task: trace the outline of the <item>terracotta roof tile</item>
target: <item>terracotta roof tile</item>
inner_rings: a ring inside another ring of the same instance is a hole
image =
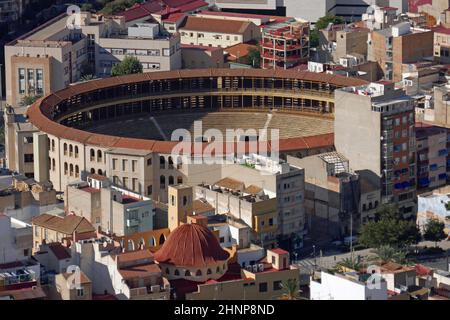
[[[183,25],[179,30],[195,31],[212,32],[228,34],[241,34],[245,32],[251,23],[246,21],[230,20],[224,20],[212,19],[190,16],[186,18],[186,19]]]

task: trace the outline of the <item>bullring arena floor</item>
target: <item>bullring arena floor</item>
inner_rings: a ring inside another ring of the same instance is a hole
[[[165,140],[169,140],[173,131],[180,128],[188,129],[193,135],[194,125],[194,121],[202,121],[202,126],[203,132],[208,129],[213,128],[218,129],[224,133],[226,129],[262,129],[268,122],[268,129],[279,129],[280,139],[312,136],[317,135],[331,133],[333,132],[333,120],[329,118],[296,114],[278,113],[272,113],[270,117],[268,113],[248,112],[212,112],[210,113],[185,113],[157,115],[153,117],[148,115],[143,115],[125,118],[116,121],[112,120],[96,122],[89,126],[83,127],[83,130],[89,131],[95,133],[111,135],[131,138]]]

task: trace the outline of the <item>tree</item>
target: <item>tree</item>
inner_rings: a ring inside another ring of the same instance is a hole
[[[376,249],[375,252],[377,260],[378,260],[382,263],[394,262],[398,263],[403,264],[406,262],[406,252],[402,250],[399,250],[388,245],[383,245]]]
[[[355,259],[350,257],[351,258],[345,258],[341,261],[336,264],[336,268],[340,270],[343,268],[346,268],[351,269],[356,271],[360,270],[362,266],[360,262],[359,261]]]
[[[342,17],[330,15],[326,15],[318,19],[315,25],[313,30],[311,30],[310,35],[310,46],[312,47],[316,47],[319,45],[320,31],[322,29],[326,28],[329,24],[330,23],[336,24],[340,24],[344,23],[344,19]]]
[[[34,95],[30,96],[24,96],[22,99],[20,104],[23,106],[28,106],[32,104],[36,101],[42,96],[39,95]]]
[[[437,247],[437,242],[446,239],[447,236],[444,230],[445,228],[445,224],[436,219],[428,219],[424,229],[424,239],[428,241],[434,241],[435,243],[435,247]]]
[[[282,288],[284,292],[283,298],[289,300],[297,300],[298,298],[299,292],[298,283],[296,279],[288,279],[288,280],[282,283]]]
[[[117,64],[112,67],[111,75],[114,76],[118,76],[131,74],[142,73],[143,69],[142,65],[137,58],[129,56],[127,56],[123,61]]]
[[[248,51],[248,53],[245,59],[245,64],[247,64],[252,66],[255,68],[259,68],[260,66],[261,59],[260,48],[258,47],[254,48],[250,48]]]
[[[80,81],[84,82],[87,81],[93,80],[96,79],[96,76],[91,74],[88,74],[84,75],[80,77]]]
[[[403,220],[400,212],[393,206],[382,206],[376,215],[376,219],[362,226],[358,240],[359,243],[367,247],[378,248],[384,245],[391,246],[395,248],[402,248],[408,245],[418,243],[421,239],[420,232],[414,221]]]

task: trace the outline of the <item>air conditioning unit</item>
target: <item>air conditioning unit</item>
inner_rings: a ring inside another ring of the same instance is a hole
[[[260,272],[264,271],[264,264],[258,264],[258,271]]]
[[[248,271],[252,271],[253,269],[254,268],[250,265],[248,266],[246,266],[246,270]]]
[[[254,273],[258,272],[258,265],[254,264],[256,265],[251,266],[253,267],[253,271]]]

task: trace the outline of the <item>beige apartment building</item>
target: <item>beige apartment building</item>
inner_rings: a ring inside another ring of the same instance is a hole
[[[75,82],[79,81],[83,73],[90,73],[102,77],[110,75],[112,66],[120,62],[127,56],[135,56],[140,60],[144,72],[181,69],[181,57],[180,38],[178,34],[170,34],[161,29],[159,23],[140,23],[126,26],[124,17],[116,16],[109,17],[82,12],[78,21],[79,25],[74,28],[67,28],[68,17],[64,14],[53,19],[15,40],[5,46],[6,93],[7,103],[15,107],[19,106],[25,96],[42,96],[64,88]]]
[[[15,109],[11,107],[6,107],[4,113],[4,119],[6,162],[6,167],[13,171],[19,172],[30,178],[34,178],[34,152],[33,147],[34,133],[40,132],[32,124],[26,121],[26,116],[23,114],[27,111],[23,108],[19,108]]]
[[[226,48],[240,43],[244,43],[253,40],[257,40],[261,39],[261,31],[253,22],[236,20],[223,20],[208,18],[191,16],[187,17],[183,26],[178,29],[181,34],[181,43],[188,45],[195,45]]]
[[[73,215],[68,215],[63,217],[47,214],[42,214],[32,219],[33,233],[33,250],[38,250],[41,244],[57,242],[61,242],[65,239],[71,239],[75,241],[78,239],[84,239],[95,235],[95,228],[85,218]]]
[[[71,184],[67,186],[65,194],[65,205],[68,212],[81,216],[87,219],[94,227],[99,228],[103,231],[114,234],[120,237],[140,232],[144,232],[153,229],[153,219],[154,215],[152,203],[149,198],[141,196],[141,195],[116,186],[112,186],[110,180],[102,175],[92,174],[87,177],[87,182],[79,181]]]
[[[351,87],[340,89],[335,92],[337,104],[335,111],[335,147],[349,162],[351,168],[367,178],[373,183],[381,188],[381,203],[393,203],[398,204],[400,210],[407,218],[415,213],[416,205],[414,201],[416,192],[416,160],[414,112],[415,108],[414,100],[401,89],[395,89],[393,83],[380,82],[358,87]]]
[[[320,30],[320,34],[318,52],[320,61],[327,62],[332,61],[339,64],[340,59],[348,56],[357,54],[367,59],[368,48],[367,44],[369,29],[360,27],[353,25],[332,25],[332,26],[322,30]]]
[[[422,61],[424,58],[433,56],[433,31],[425,29],[416,28],[412,28],[409,22],[403,22],[386,29],[373,31],[369,34],[368,45],[368,60],[377,62],[384,73],[384,79],[390,81],[399,82],[403,80],[404,65]]]
[[[53,300],[92,300],[92,281],[81,271],[79,271],[79,276],[71,273],[63,273],[55,275],[55,284],[53,289],[50,295]],[[79,280],[80,280],[78,284],[74,282]]]

